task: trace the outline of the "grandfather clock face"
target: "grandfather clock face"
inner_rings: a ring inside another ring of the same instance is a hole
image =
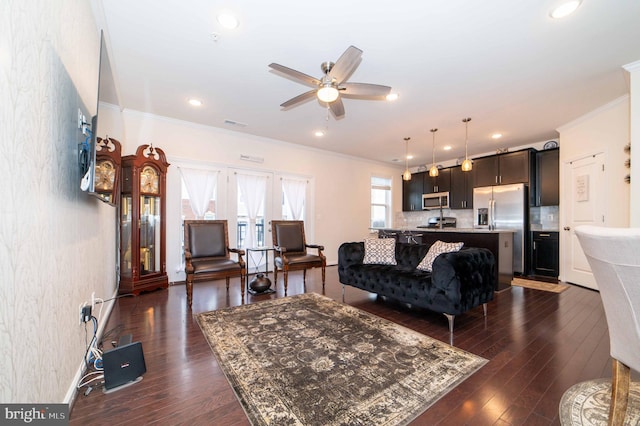
[[[141,174],[140,183],[140,188],[141,192],[151,194],[159,194],[159,173],[154,167],[150,166],[145,166],[142,170]]]
[[[110,160],[107,159],[103,160],[98,160],[96,163],[95,186],[97,192],[112,192],[114,189],[116,173],[116,169],[115,164]]]

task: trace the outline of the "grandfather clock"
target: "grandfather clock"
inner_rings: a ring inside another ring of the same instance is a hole
[[[150,145],[142,145],[137,148],[136,154],[122,157],[122,185],[120,209],[120,282],[119,293],[124,294],[132,293],[138,295],[140,292],[168,287],[168,279],[166,271],[166,174],[169,164],[163,151]]]

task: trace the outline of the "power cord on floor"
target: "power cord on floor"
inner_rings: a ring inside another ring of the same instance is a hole
[[[98,322],[97,318],[91,315],[91,321],[93,325],[93,332],[90,340],[88,340],[88,336],[87,323],[85,323],[85,339],[86,347],[84,360],[87,373],[80,379],[77,385],[77,389],[80,390],[83,386],[88,386],[84,393],[85,396],[89,394],[94,388],[91,384],[104,379],[102,359],[102,351],[98,346],[97,338]]]

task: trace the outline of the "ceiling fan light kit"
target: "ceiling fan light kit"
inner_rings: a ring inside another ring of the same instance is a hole
[[[309,100],[315,96],[322,102],[327,104],[328,108],[336,119],[343,118],[345,114],[342,96],[353,99],[376,100],[385,100],[391,91],[391,87],[374,84],[362,83],[349,83],[345,81],[350,77],[361,62],[363,51],[351,45],[335,63],[328,61],[322,62],[321,66],[324,76],[319,79],[276,63],[269,64],[270,68],[302,83],[316,88],[288,100],[280,105],[284,109],[295,107]]]
[[[465,159],[462,163],[461,167],[462,171],[467,172],[472,170],[472,161],[468,159],[468,122],[471,121],[471,118],[463,118],[462,121],[465,125]]]
[[[326,103],[330,103],[336,101],[339,96],[339,91],[329,83],[324,83],[326,84],[317,91],[317,96],[319,100]]]

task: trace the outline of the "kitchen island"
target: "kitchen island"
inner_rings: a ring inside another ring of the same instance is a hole
[[[446,227],[444,228],[418,228],[396,229],[378,229],[378,237],[383,238],[395,238],[398,242],[430,245],[439,240],[445,242],[463,242],[465,247],[476,247],[489,249],[495,255],[497,272],[494,287],[496,291],[510,288],[513,275],[513,230],[496,230],[469,228],[460,228]]]

